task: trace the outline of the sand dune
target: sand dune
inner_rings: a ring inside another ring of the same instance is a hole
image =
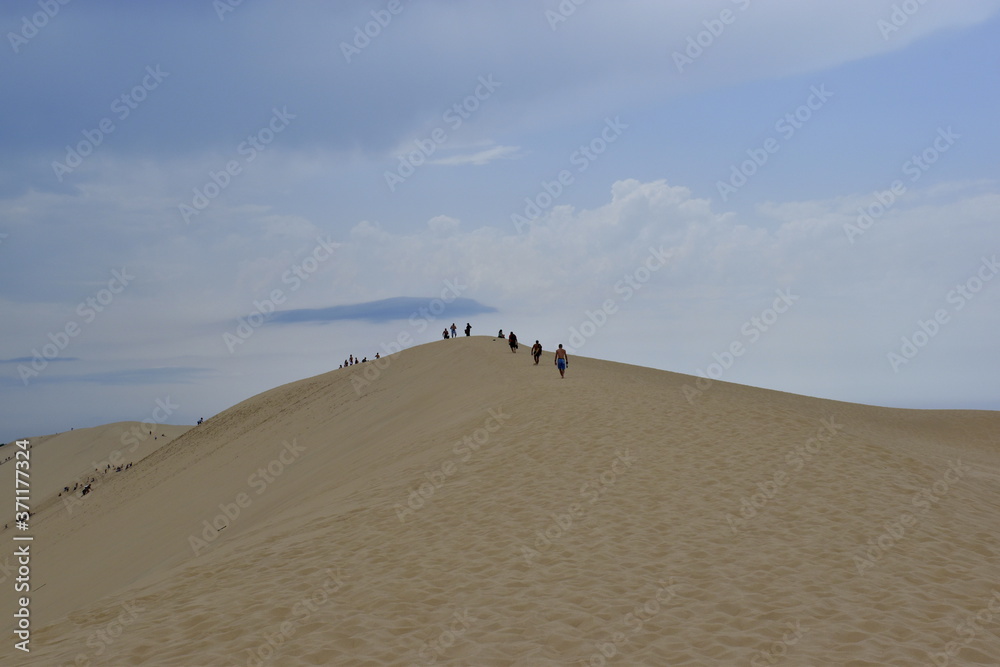
[[[97,476],[103,480],[102,472],[109,463],[114,467],[137,462],[186,431],[191,427],[135,422],[119,422],[96,427],[83,428],[52,435],[30,438],[32,463],[31,491],[37,499],[49,499],[68,485]],[[0,487],[13,489],[14,471],[13,458],[15,448],[9,442],[0,451]]]
[[[32,653],[2,647],[3,664],[186,665],[570,665],[832,665],[997,664],[1000,650],[1000,412],[895,410],[828,401],[716,382],[695,396],[688,376],[575,356],[563,381],[546,352],[539,367],[487,336],[425,344],[381,360],[289,384],[247,400],[149,453],[127,473],[111,477],[74,513],[51,501],[34,518]]]

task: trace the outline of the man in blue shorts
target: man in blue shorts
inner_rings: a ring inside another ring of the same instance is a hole
[[[564,378],[565,371],[568,366],[568,356],[561,343],[555,353],[555,363],[559,370],[561,378]]]

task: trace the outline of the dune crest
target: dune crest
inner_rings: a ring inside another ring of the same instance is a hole
[[[895,410],[818,399],[718,382],[688,401],[689,376],[575,356],[561,381],[548,350],[537,367],[496,339],[476,336],[429,343],[379,360],[284,385],[249,399],[172,439],[108,482],[72,514],[53,501],[33,516],[36,536],[32,653],[1,649],[6,664],[307,665],[346,664],[412,665],[996,664],[1000,651],[1000,412]]]

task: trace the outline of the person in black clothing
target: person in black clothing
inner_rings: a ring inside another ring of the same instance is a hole
[[[542,351],[542,347],[537,339],[535,343],[531,349],[531,353],[534,359],[534,365],[538,365]]]
[[[516,353],[518,347],[516,335],[511,331],[508,339],[510,348],[512,352]]]

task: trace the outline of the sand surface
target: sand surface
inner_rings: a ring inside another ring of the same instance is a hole
[[[135,422],[119,422],[96,427],[83,428],[52,435],[30,438],[31,492],[38,499],[49,499],[67,487],[94,478],[92,486],[95,490],[114,472],[106,471],[107,464],[115,468],[139,461],[188,430],[191,426],[182,426]],[[0,450],[0,489],[14,489],[15,445],[7,442]]]
[[[838,665],[1000,665],[1000,412],[895,410],[835,402],[716,382],[697,394],[690,376],[574,356],[562,381],[548,351],[534,367],[524,345],[517,355],[490,337],[461,338],[416,347],[372,364],[338,370],[270,390],[158,445],[126,471],[112,476],[72,512],[50,497],[33,518],[31,654],[15,651],[8,631],[0,663],[34,665]],[[38,439],[34,472],[50,465],[59,479],[119,438],[110,432],[100,447],[74,435],[80,452],[44,459],[40,452],[58,441]]]

